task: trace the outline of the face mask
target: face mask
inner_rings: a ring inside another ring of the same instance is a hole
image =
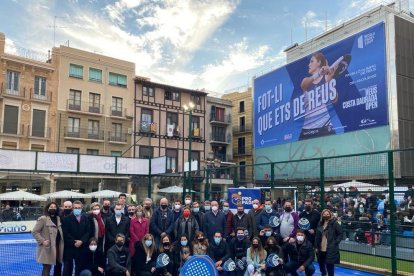
[[[73,213],[75,216],[80,216],[81,214],[81,209],[75,209],[74,208]]]
[[[187,240],[181,240],[181,246],[185,246],[183,247],[187,246],[188,242]]]
[[[308,212],[311,211],[311,206],[305,206],[305,210]]]
[[[324,221],[325,220],[329,220],[330,218],[330,216],[323,216]]]
[[[185,211],[184,213],[183,211],[183,217],[185,218],[189,218],[190,216],[190,212],[189,211]]]
[[[92,210],[92,213],[95,215],[99,215],[100,214],[100,210],[99,209],[97,210]]]
[[[216,244],[217,245],[221,242],[221,238],[217,237],[214,237],[214,241]]]
[[[244,234],[240,234],[242,235],[238,234],[237,236],[238,240],[244,240],[245,237]]]
[[[110,209],[110,206],[108,205],[104,205],[103,208],[106,212],[107,211]]]
[[[200,212],[199,211],[199,208],[193,208],[193,212],[196,213]]]
[[[359,209],[360,212],[363,212],[364,210],[363,206],[362,208],[361,206]]]
[[[369,197],[371,197],[371,194],[366,195]]]
[[[143,213],[142,215],[142,212],[138,212],[136,213],[138,217],[142,217]]]
[[[152,240],[145,240],[145,244],[148,248],[149,247],[152,245]]]
[[[270,211],[271,209],[271,205],[265,205],[265,209],[266,211]]]
[[[204,237],[199,237],[198,240],[199,242],[203,242],[204,241]]]
[[[229,211],[229,207],[225,206],[224,205],[223,210],[224,212],[228,212]]]
[[[168,206],[169,205],[163,204],[161,205],[160,205],[162,210],[166,210]]]
[[[237,212],[239,215],[243,215],[244,213],[244,211],[239,211]]]
[[[207,211],[209,211],[211,207],[209,205],[205,205],[207,206],[204,206],[204,209]]]
[[[283,209],[287,212],[291,212],[292,210],[292,208],[290,207],[286,207]]]
[[[51,216],[55,216],[57,212],[57,210],[55,209],[48,209],[48,214]]]
[[[258,204],[253,204],[253,209],[257,209],[258,208]]]
[[[124,242],[122,241],[117,241],[116,244],[117,247],[120,248],[124,245]]]
[[[219,209],[218,208],[217,206],[214,206],[210,209],[213,209],[211,210],[215,212]]]
[[[64,213],[65,215],[69,215],[72,211],[71,209],[64,209]]]
[[[145,206],[146,211],[147,210],[150,210],[151,206]]]
[[[90,251],[95,252],[97,248],[97,245],[90,245],[89,247]]]
[[[260,246],[257,244],[252,244],[252,247],[256,249]]]
[[[166,248],[169,248],[170,244],[169,242],[163,242],[163,246]]]
[[[304,236],[298,236],[296,237],[299,242],[303,242],[304,240]]]
[[[348,217],[352,217],[352,213],[348,213]]]
[[[265,231],[265,233],[266,237],[270,237],[272,233],[271,231]]]
[[[274,246],[274,244],[268,244],[269,249],[270,248],[273,248]]]
[[[187,199],[186,201],[185,199],[185,204],[188,205],[192,204],[191,203],[191,200]]]
[[[115,216],[121,216],[122,215],[122,211],[120,210],[115,210]]]
[[[128,215],[132,217],[133,215],[134,217],[135,212],[134,211],[130,211],[129,213],[128,211]]]
[[[181,209],[181,205],[177,204],[174,206],[175,210],[180,210]]]

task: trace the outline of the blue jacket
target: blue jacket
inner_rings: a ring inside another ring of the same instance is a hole
[[[222,235],[224,235],[226,220],[224,213],[220,211],[219,210],[216,216],[212,211],[209,211],[205,213],[205,221],[203,230],[205,237],[210,241],[208,242],[213,242],[213,238],[215,233],[218,232],[222,233]]]
[[[165,211],[165,212],[160,210],[160,208],[157,208],[154,212],[153,216],[151,217],[150,226],[150,232],[155,236],[159,236],[164,232],[171,236],[173,232],[174,228],[174,217],[173,213],[169,210]]]
[[[263,228],[267,225],[269,225],[269,221],[270,217],[275,216],[279,217],[278,213],[277,213],[273,208],[271,213],[266,212],[266,211],[264,208],[259,215],[259,219],[258,220],[259,222],[257,227],[259,230],[263,230]],[[275,230],[276,228],[272,229]]]

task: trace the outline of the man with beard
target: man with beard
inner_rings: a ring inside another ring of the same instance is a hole
[[[299,218],[305,218],[309,221],[310,225],[309,229],[305,231],[306,236],[307,240],[314,244],[315,239],[315,235],[318,224],[320,220],[320,213],[316,210],[313,209],[313,203],[311,199],[306,199],[304,205],[304,211],[300,214]]]

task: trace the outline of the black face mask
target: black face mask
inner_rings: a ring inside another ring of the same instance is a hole
[[[305,210],[308,212],[311,211],[311,206],[305,206]]]
[[[128,212],[129,216],[132,216],[130,217],[134,216],[135,212],[131,211],[133,212]]]
[[[116,244],[117,247],[121,248],[124,244],[124,242],[122,241],[117,241]]]
[[[239,211],[237,212],[239,215],[243,215],[244,213],[244,211]]]
[[[52,217],[56,215],[57,214],[57,210],[55,209],[49,209],[48,212],[48,214]]]
[[[151,206],[145,206],[146,211],[147,210],[150,210]]]
[[[64,213],[65,215],[69,215],[72,211],[72,209],[64,209]]]
[[[162,208],[160,209],[166,210],[168,206],[168,205],[163,204],[159,206]]]
[[[291,212],[292,210],[292,208],[290,207],[286,207],[283,209],[287,212]]]
[[[108,205],[104,205],[103,208],[106,212],[107,211],[110,209],[110,206]]]
[[[252,244],[252,247],[256,249],[260,246],[257,244]]]
[[[169,248],[170,244],[169,242],[163,242],[163,246],[166,248]]]
[[[203,242],[204,240],[204,238],[198,238],[199,243],[200,242]]]

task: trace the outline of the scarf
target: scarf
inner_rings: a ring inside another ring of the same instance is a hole
[[[101,214],[99,213],[98,215],[94,215],[95,219],[96,218],[98,225],[98,238],[100,238],[104,237],[105,233],[105,226],[104,226]]]

